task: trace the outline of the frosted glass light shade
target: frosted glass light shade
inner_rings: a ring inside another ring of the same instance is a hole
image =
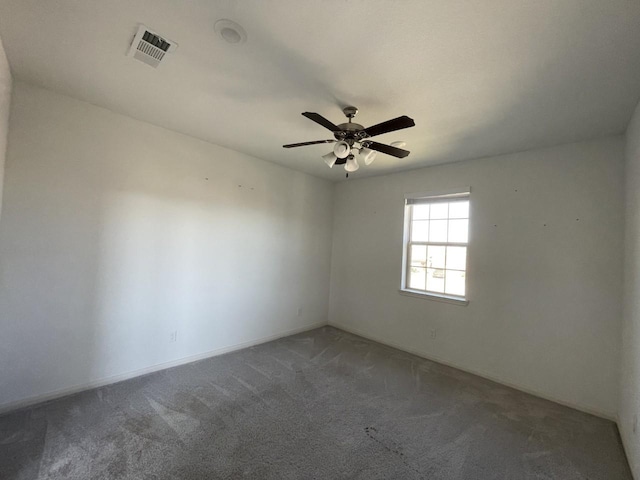
[[[347,160],[345,164],[345,169],[346,171],[351,173],[356,171],[359,169],[359,165],[355,157],[356,156],[350,155]]]
[[[398,148],[403,148],[406,146],[406,142],[404,141],[394,141],[396,142],[392,142],[390,145],[395,147]]]
[[[337,157],[342,159],[347,157],[350,153],[350,148],[349,144],[343,141],[342,141],[335,143],[333,152],[336,156]]]
[[[361,156],[367,166],[371,164],[375,159],[377,154],[377,152],[368,148],[362,148],[360,151]]]
[[[336,162],[337,158],[335,154],[331,152],[327,154],[322,156],[322,157],[327,165],[331,168],[333,167]]]

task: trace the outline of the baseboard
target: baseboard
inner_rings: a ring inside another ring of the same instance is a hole
[[[219,348],[214,350],[161,363],[140,369],[106,377],[74,386],[56,390],[0,405],[0,415],[48,401],[92,389],[116,383],[158,371],[216,356],[268,342],[288,336],[326,326],[327,323],[319,322],[241,343]],[[617,417],[609,413],[600,411],[578,404],[561,400],[514,383],[508,382],[482,371],[465,367],[422,352],[415,349],[411,349],[348,326],[330,321],[329,325],[353,334],[444,365],[466,372],[543,399],[612,421],[617,422]]]
[[[123,381],[162,370],[186,364],[265,343],[281,338],[326,326],[327,322],[316,323],[284,331],[268,336],[198,354],[192,355],[119,374],[102,378],[85,383],[29,397],[16,401],[0,404],[0,415],[73,394]]]
[[[408,348],[390,341],[345,325],[334,322],[329,322],[330,326],[376,342],[420,357],[447,366],[475,375],[505,386],[573,409],[615,422],[617,425],[617,416],[608,412],[603,412],[590,407],[561,400],[531,389],[527,387],[509,382],[482,371],[466,367],[437,357],[415,349]]]
[[[618,422],[618,435],[620,439],[620,443],[622,444],[622,449],[627,460],[627,464],[629,465],[629,469],[631,472],[631,477],[636,480],[640,480],[640,471],[637,475],[635,471],[634,472],[634,467],[629,460],[630,459],[629,452],[630,451],[627,447],[626,440],[627,436],[622,434],[622,430]]]

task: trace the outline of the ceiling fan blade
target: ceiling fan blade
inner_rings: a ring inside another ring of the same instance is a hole
[[[290,148],[304,146],[318,144],[332,143],[337,141],[333,139],[329,139],[331,140],[322,140],[306,142],[291,144],[283,145],[284,148]]]
[[[409,151],[388,145],[383,144],[368,140],[363,142],[363,146],[366,144],[367,148],[399,158],[407,157],[410,153]]]
[[[302,115],[317,123],[333,132],[341,130],[334,124],[325,118],[321,115],[317,113],[311,112],[303,112]]]
[[[414,120],[407,116],[402,116],[391,120],[389,120],[365,129],[365,132],[371,137],[394,131],[415,126]]]

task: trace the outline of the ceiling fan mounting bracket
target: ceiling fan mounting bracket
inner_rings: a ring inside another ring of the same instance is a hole
[[[343,112],[348,119],[349,117],[349,122],[357,115],[358,111],[357,107],[352,106],[348,106],[344,108],[343,107]]]

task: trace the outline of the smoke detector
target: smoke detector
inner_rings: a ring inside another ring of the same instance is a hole
[[[230,44],[241,44],[245,43],[247,39],[247,35],[242,26],[232,20],[224,19],[220,19],[214,25],[214,31],[225,41]]]
[[[132,41],[129,51],[127,55],[156,68],[164,58],[167,53],[172,53],[177,47],[177,43],[165,38],[143,25],[140,25],[136,34]]]

